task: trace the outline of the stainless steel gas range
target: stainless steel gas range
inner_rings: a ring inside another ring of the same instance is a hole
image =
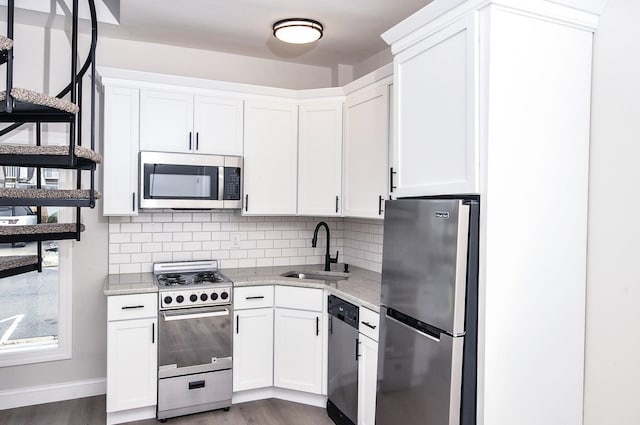
[[[218,271],[218,261],[213,260],[154,264],[154,276],[159,289],[159,357],[157,418],[163,420],[172,417],[221,408],[228,409],[231,404],[232,390],[232,282]]]

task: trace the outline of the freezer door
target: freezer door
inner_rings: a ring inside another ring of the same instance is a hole
[[[380,324],[380,348],[378,362],[378,382],[376,412],[376,425],[460,425],[461,378],[464,337],[452,337],[442,333],[437,337],[421,332],[394,319],[382,312]]]
[[[453,335],[464,335],[465,293],[466,289],[469,228],[469,206],[463,204],[463,200],[419,199],[403,199],[387,202],[385,211],[381,303],[447,332]]]

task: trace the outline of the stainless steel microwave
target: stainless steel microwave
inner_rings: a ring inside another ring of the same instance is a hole
[[[140,208],[212,209],[238,209],[242,207],[243,159],[237,156],[227,156],[154,152],[140,152]]]

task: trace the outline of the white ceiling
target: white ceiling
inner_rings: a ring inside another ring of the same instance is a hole
[[[166,44],[316,65],[333,67],[339,64],[354,65],[388,47],[379,35],[433,0],[184,0],[179,2],[174,0],[122,0],[120,4],[120,25],[100,24],[99,32],[103,36]],[[323,39],[309,45],[286,45],[273,38],[271,27],[275,21],[288,17],[311,18],[321,22],[325,29]]]

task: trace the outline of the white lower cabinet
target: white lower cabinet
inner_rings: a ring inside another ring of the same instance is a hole
[[[274,386],[294,390],[318,394],[322,394],[323,372],[323,325],[324,321],[322,312],[305,311],[281,308],[276,308],[274,324]]]
[[[157,303],[156,294],[137,294],[135,295],[121,295],[109,297],[107,333],[107,386],[106,409],[109,416],[152,406],[154,413],[157,400]],[[108,418],[109,423],[120,423]]]
[[[233,368],[233,391],[240,391],[273,386],[273,308],[263,308],[235,311],[234,315]]]
[[[357,425],[374,425],[375,421],[376,399],[378,342],[360,333],[359,336],[359,348],[358,383],[358,414]]]

